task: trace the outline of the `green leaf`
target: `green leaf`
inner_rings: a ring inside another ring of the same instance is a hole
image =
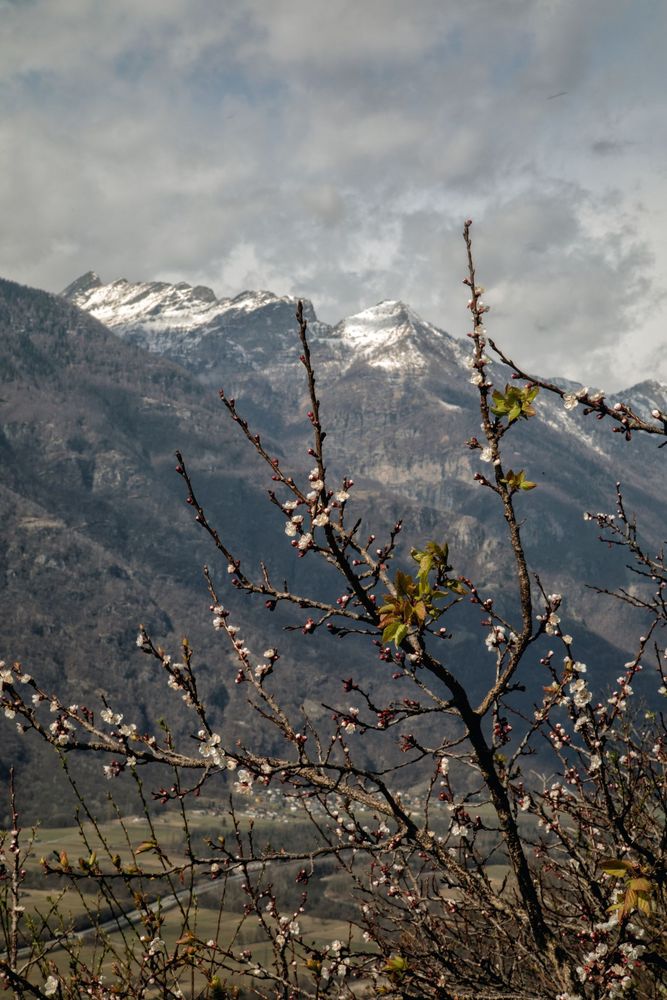
[[[427,612],[426,606],[422,600],[419,600],[414,606],[414,613],[418,619],[422,622],[424,622],[426,618]]]
[[[644,893],[638,893],[637,908],[642,912],[650,916],[652,909],[652,902],[649,896]]]
[[[520,470],[515,473],[511,468],[507,473],[506,477],[502,480],[508,487],[511,493],[513,493],[518,490],[530,490],[536,487],[536,483],[528,481],[525,476],[525,470]]]
[[[382,971],[390,975],[399,976],[403,977],[409,968],[409,963],[403,956],[392,956],[386,963]]]
[[[495,389],[492,394],[493,403],[490,409],[497,417],[508,416],[508,425],[520,418],[528,419],[536,413],[531,404],[536,397],[539,390],[538,386],[520,388],[515,385],[506,384],[504,394]]]
[[[382,634],[382,638],[383,642],[387,643],[395,639],[396,633],[401,625],[400,621],[395,621],[387,625]]]
[[[607,874],[617,877],[622,877],[633,871],[633,867],[632,863],[618,859],[606,858],[601,861],[602,870]]]
[[[650,880],[645,877],[638,877],[630,880],[628,884],[630,888],[642,893],[649,893],[653,891],[654,887]]]
[[[408,628],[404,623],[399,623],[398,627],[393,637],[396,648],[398,648],[408,634]]]
[[[419,565],[419,574],[420,576],[429,574],[431,570],[433,563],[433,558],[432,554],[424,554],[420,560]]]
[[[151,851],[156,849],[157,845],[155,840],[146,840],[136,847],[134,851],[135,855],[138,855],[146,852]]]
[[[638,898],[638,894],[635,890],[628,888],[626,892],[623,910],[628,913],[637,906]]]

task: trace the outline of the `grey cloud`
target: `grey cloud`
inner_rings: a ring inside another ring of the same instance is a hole
[[[624,153],[634,144],[628,141],[607,139],[600,139],[591,143],[591,150],[597,156],[611,156]]]
[[[409,6],[400,0],[314,4],[305,0],[190,0],[117,0],[38,0],[4,9],[0,49],[0,211],[0,274],[56,290],[91,266],[108,278],[177,278],[210,284],[225,295],[251,284],[309,295],[324,318],[334,321],[383,297],[403,297],[427,318],[455,332],[465,332],[460,225],[465,215],[475,216],[485,283],[494,289],[497,332],[537,365],[576,376],[576,353],[585,348],[582,365],[602,350],[608,375],[632,318],[642,326],[647,357],[660,336],[657,317],[663,305],[655,273],[667,260],[661,229],[635,202],[658,204],[667,192],[660,169],[667,141],[660,124],[660,33],[667,11],[640,0],[631,19],[622,0],[593,0],[587,5],[531,0],[471,0],[463,6],[428,0]],[[654,302],[653,319],[637,318],[637,299]]]
[[[327,226],[337,225],[343,221],[346,215],[345,202],[340,192],[333,184],[322,184],[315,187],[305,189],[302,193],[304,207],[318,220]]]

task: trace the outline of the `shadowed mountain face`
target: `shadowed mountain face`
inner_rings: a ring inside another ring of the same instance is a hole
[[[299,612],[272,616],[229,593],[227,572],[186,505],[172,453],[181,448],[209,517],[250,569],[265,559],[279,579],[335,597],[341,590],[310,557],[296,560],[278,513],[265,499],[270,477],[218,403],[215,387],[236,395],[241,412],[295,477],[309,471],[307,401],[294,319],[295,300],[261,291],[219,301],[209,289],[159,283],[102,282],[91,272],[69,286],[63,299],[0,280],[0,499],[4,544],[0,594],[4,659],[20,659],[40,680],[71,693],[71,700],[98,708],[100,691],[144,731],[161,715],[183,734],[197,730],[176,695],[154,680],[155,667],[135,649],[136,626],[142,621],[177,658],[179,636],[189,632],[205,690],[229,739],[256,737],[243,692],[233,682],[235,666],[210,627],[201,564],[209,561],[257,656],[268,645],[279,644],[281,689],[317,719],[329,714],[320,705],[340,702],[340,678],[370,669],[382,697],[398,696],[367,644],[281,631],[284,621],[300,623]],[[449,540],[455,569],[479,581],[501,601],[512,598],[511,563],[500,513],[472,476],[485,467],[464,442],[480,431],[475,394],[466,365],[467,345],[424,322],[404,303],[386,302],[330,327],[318,322],[311,304],[306,304],[325,420],[331,485],[350,475],[358,512],[371,511],[364,528],[382,541],[397,518],[404,518],[404,549],[431,539]],[[524,469],[540,486],[520,501],[525,543],[547,590],[569,594],[563,612],[593,681],[613,684],[639,625],[621,605],[598,599],[584,584],[628,582],[622,557],[599,544],[582,511],[612,509],[616,478],[626,483],[628,503],[648,537],[660,538],[665,517],[664,454],[646,440],[629,449],[618,436],[541,396],[536,417],[507,438],[508,464]],[[493,669],[480,637],[479,617],[462,604],[449,618],[448,660],[480,691]],[[0,731],[3,762],[18,760],[39,786],[34,798],[43,817],[54,810],[53,761],[8,723]],[[645,408],[667,408],[664,386],[647,382],[626,394]],[[89,764],[90,789],[102,799],[99,764]]]

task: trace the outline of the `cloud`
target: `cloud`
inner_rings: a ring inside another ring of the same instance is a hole
[[[665,202],[665,137],[661,131],[661,41],[667,10],[649,1],[593,0],[588,4],[554,4],[546,0],[472,0],[461,6],[426,0],[409,7],[401,0],[307,2],[303,0],[142,0],[104,4],[96,0],[34,0],[4,5],[0,57],[0,211],[0,274],[56,290],[91,267],[107,278],[176,278],[211,284],[219,293],[234,294],[247,284],[307,294],[330,322],[384,297],[403,297],[428,318],[455,332],[465,332],[460,225],[468,214],[476,220],[476,241],[498,336],[535,367],[595,381],[592,368],[611,385],[655,371],[664,320],[661,273],[667,263],[664,221],[656,207]]]
[[[618,141],[611,139],[598,139],[591,144],[591,150],[597,156],[611,156],[623,153],[634,144],[627,141]]]

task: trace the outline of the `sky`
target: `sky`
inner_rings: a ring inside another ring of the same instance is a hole
[[[254,287],[311,298],[319,318],[331,323],[387,298],[405,300],[424,318],[457,336],[468,332],[462,223],[472,217],[479,282],[487,288],[488,332],[522,365],[543,375],[562,375],[611,391],[647,378],[667,379],[664,329],[667,316],[667,120],[665,111],[667,4],[659,0],[139,0],[0,0],[0,276],[56,292],[90,268],[104,280],[182,280],[210,285],[220,297]]]

